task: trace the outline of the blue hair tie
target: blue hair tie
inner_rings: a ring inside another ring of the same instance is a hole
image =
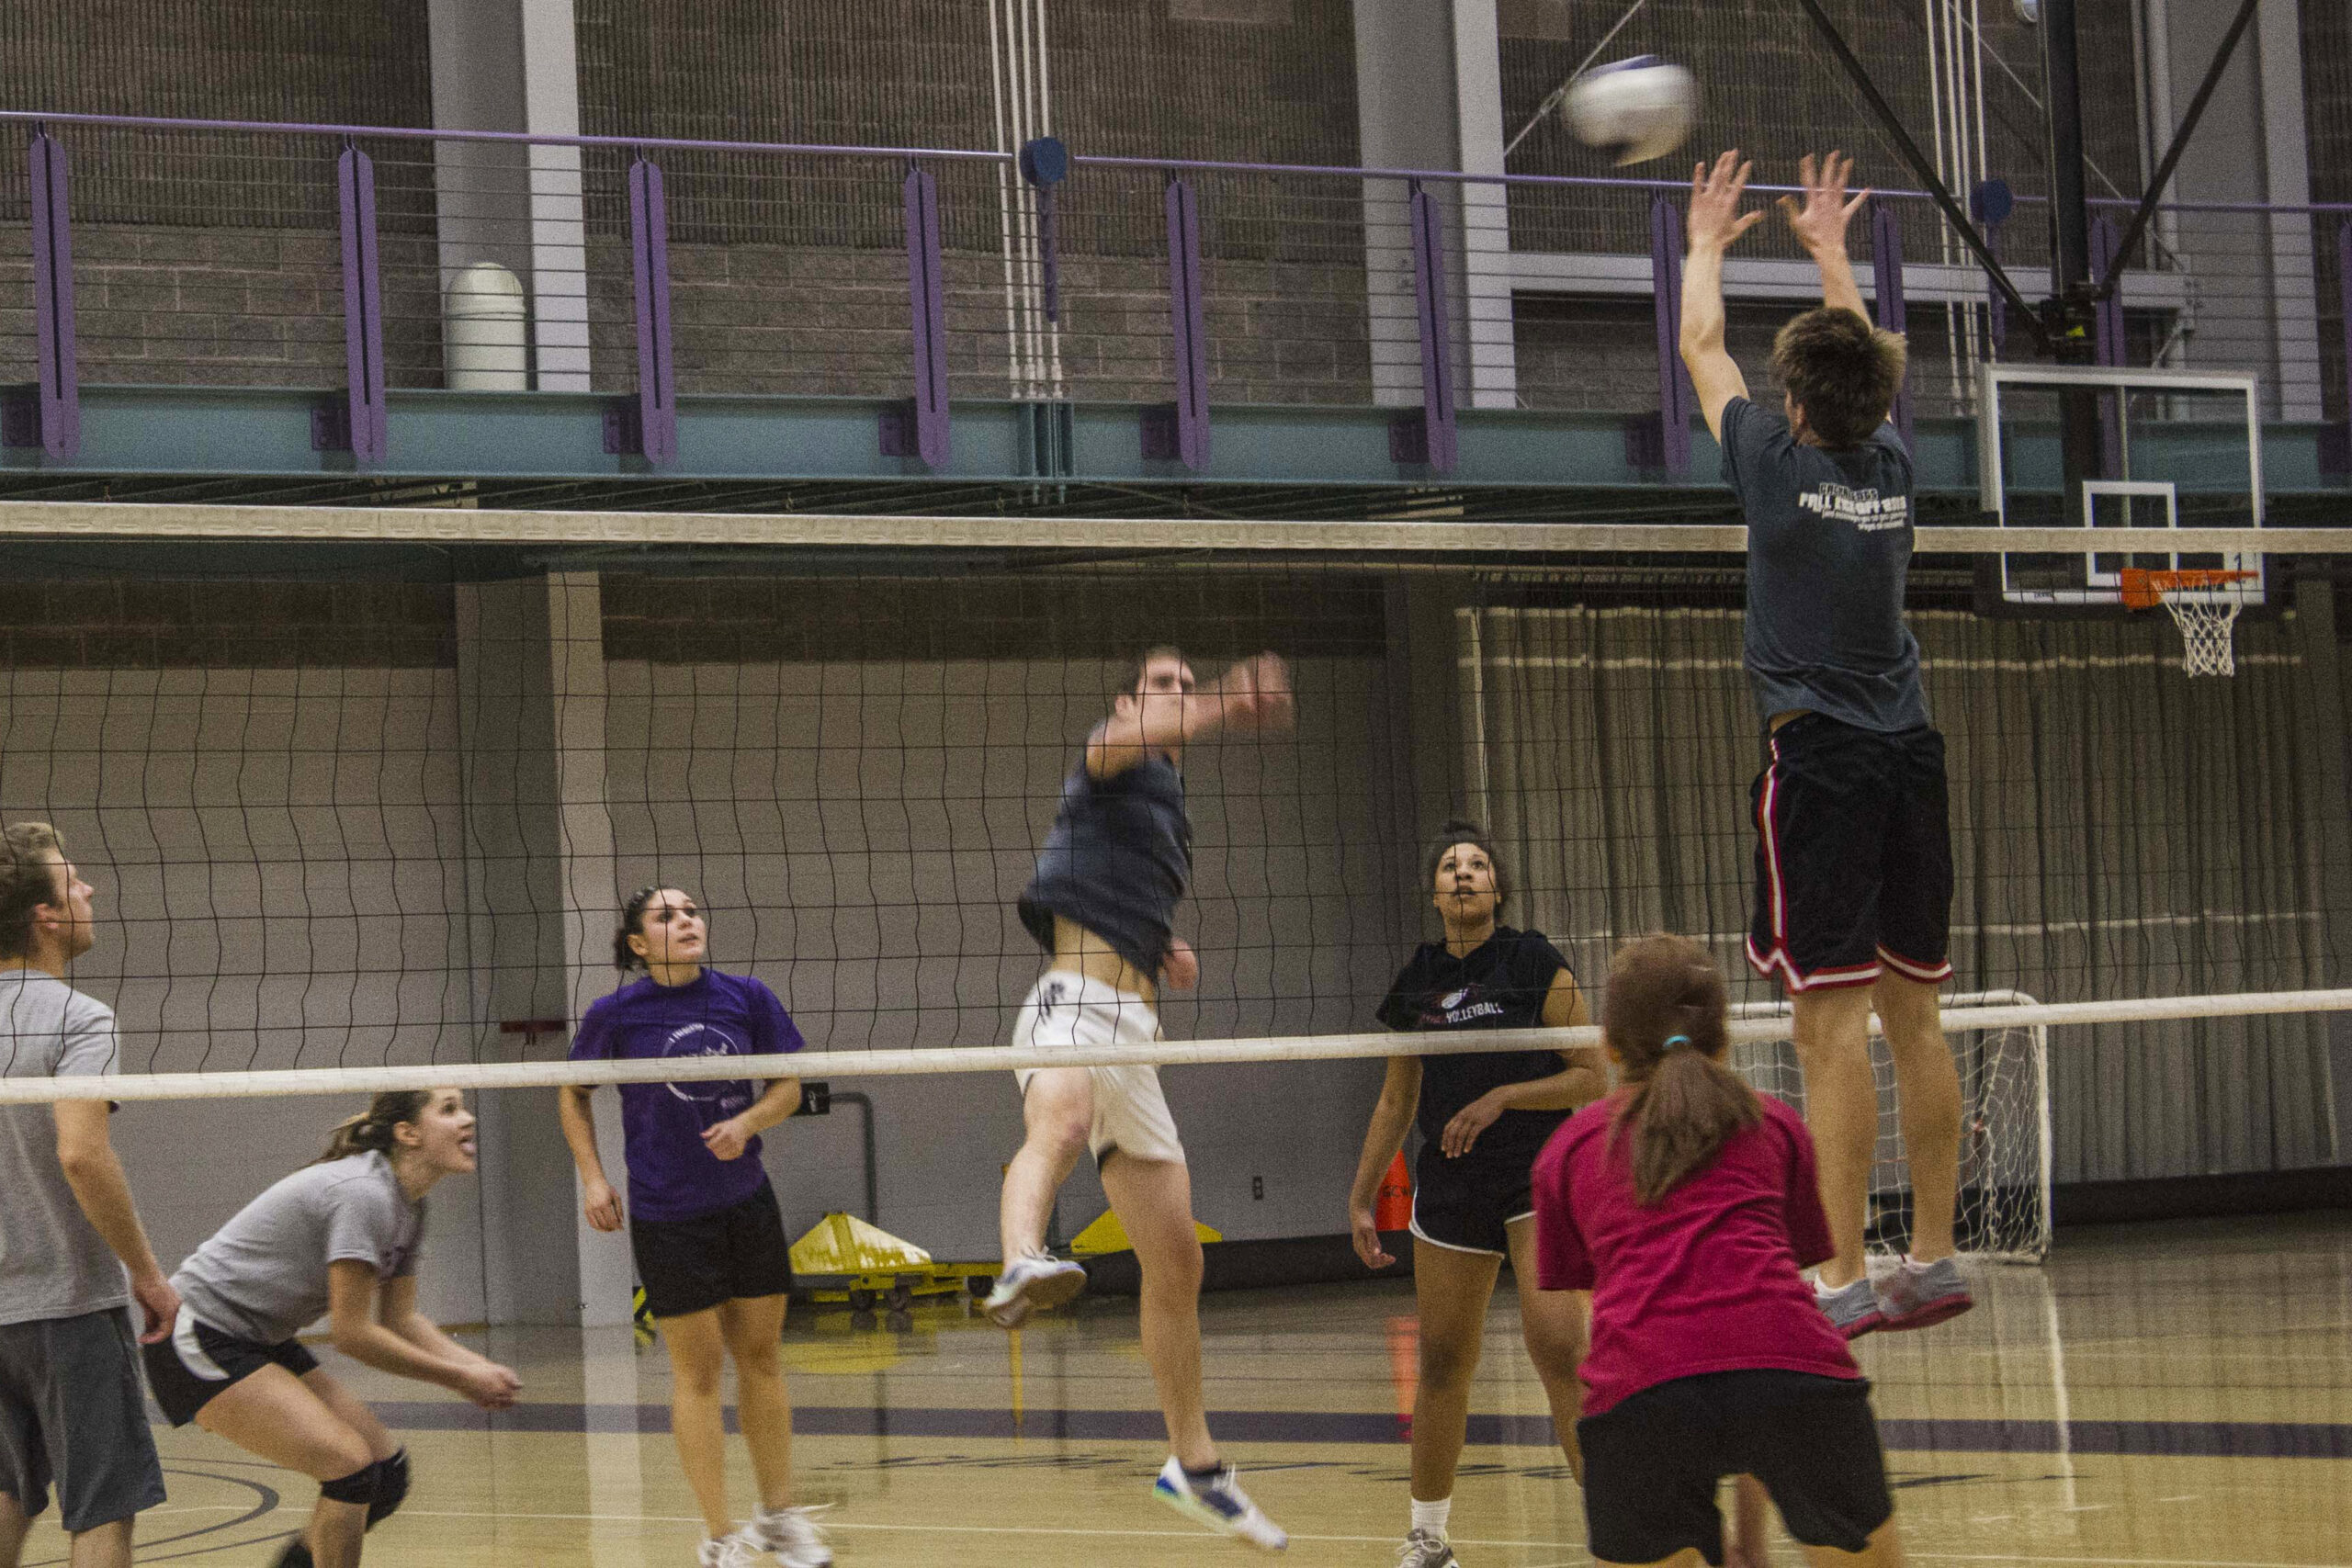
[[[1663,1051],[1669,1052],[1678,1046],[1693,1047],[1693,1043],[1690,1036],[1679,1034],[1676,1034],[1668,1037],[1664,1043]]]

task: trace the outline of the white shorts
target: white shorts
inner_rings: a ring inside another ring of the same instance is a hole
[[[1148,1046],[1160,1038],[1156,1013],[1143,997],[1120,990],[1102,981],[1070,972],[1048,970],[1031,989],[1018,1016],[1011,1043],[1016,1046],[1093,1048],[1114,1045]],[[1088,1145],[1100,1164],[1115,1150],[1138,1159],[1183,1164],[1185,1156],[1153,1064],[1090,1066],[1092,1108]],[[1018,1069],[1015,1077],[1024,1094],[1037,1069]]]

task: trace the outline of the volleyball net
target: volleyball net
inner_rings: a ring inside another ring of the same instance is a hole
[[[1289,661],[1295,728],[1209,740],[1184,754],[1195,874],[1178,931],[1201,954],[1200,987],[1162,997],[1160,1061],[1226,1066],[1188,1090],[1237,1128],[1355,1151],[1382,1055],[1498,1043],[1379,1034],[1373,1012],[1416,944],[1439,934],[1422,857],[1442,822],[1466,816],[1495,836],[1511,884],[1504,920],[1548,933],[1594,994],[1620,940],[1668,929],[1708,942],[1741,1004],[1739,1062],[1759,1086],[1802,1100],[1777,990],[1747,965],[1761,729],[1741,667],[1744,534],[1728,526],[1484,523],[1448,517],[1442,495],[1421,515],[1372,523],[763,515],[0,505],[8,669],[0,691],[0,811],[54,823],[98,896],[98,939],[71,978],[117,1010],[125,1050],[116,1100],[356,1091],[430,1080],[481,1088],[741,1075],[734,1063],[563,1063],[568,1028],[616,983],[609,954],[620,897],[648,883],[688,891],[712,918],[711,962],[768,982],[809,1042],[801,1075],[910,1079],[1041,1061],[1002,1044],[1042,956],[1013,910],[1081,745],[1150,645],[1181,647],[1202,681],[1263,649]],[[2078,531],[1922,527],[1907,606],[1950,764],[1955,865],[1953,1047],[1964,1075],[1977,1251],[2031,1254],[2046,1244],[2050,1181],[2332,1162],[2352,909],[2346,811],[2348,529],[2124,528],[2101,536],[2102,554],[2233,562],[2235,674],[2190,679],[2172,620],[2114,596],[2020,597],[2018,563],[2086,559]],[[1894,1235],[1905,1201],[1890,1098],[1881,1217]],[[7,1080],[0,1099],[91,1093],[68,1082]]]

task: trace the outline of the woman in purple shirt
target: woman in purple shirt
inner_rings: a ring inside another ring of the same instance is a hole
[[[751,1568],[762,1552],[774,1552],[787,1568],[826,1568],[833,1560],[808,1510],[791,1506],[791,1411],[778,1348],[792,1276],[781,1215],[761,1159],[761,1133],[794,1113],[800,1101],[799,1079],[784,1077],[761,1085],[741,1078],[620,1085],[633,1251],[638,1274],[673,1364],[673,1438],[708,1528],[699,1551],[700,1568]],[[761,981],[705,967],[707,926],[691,897],[675,888],[644,887],[628,898],[615,939],[615,967],[646,972],[589,1008],[570,1051],[572,1059],[639,1059],[783,1054],[801,1050],[804,1041],[775,994]],[[600,1162],[588,1085],[560,1090],[560,1115],[579,1174],[587,1221],[602,1232],[622,1229],[625,1211]],[[762,1497],[758,1514],[738,1529],[727,1508],[721,1384],[724,1362],[736,1364],[740,1418]]]

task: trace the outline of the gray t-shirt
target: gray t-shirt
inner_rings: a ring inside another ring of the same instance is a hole
[[[408,1200],[388,1158],[371,1152],[303,1168],[277,1182],[251,1202],[183,1263],[172,1281],[198,1321],[256,1344],[274,1345],[291,1338],[328,1311],[330,1264],[354,1258],[372,1266],[379,1284],[415,1272],[424,1224],[424,1204]]]
[[[1733,399],[1723,414],[1723,477],[1740,499],[1748,530],[1744,659],[1761,718],[1801,708],[1875,732],[1895,732],[1928,724],[1916,640],[1903,619],[1905,578],[1913,547],[1912,463],[1894,426],[1886,424],[1859,448],[1833,452],[1796,442],[1786,419],[1745,399]]]
[[[122,1306],[130,1300],[127,1275],[117,1258],[85,1214],[65,1179],[57,1153],[55,1117],[47,1104],[0,1105],[0,1325],[71,1317]],[[40,970],[0,968],[0,1077],[27,1077],[106,1075],[117,1070],[119,1049],[113,1010]]]

